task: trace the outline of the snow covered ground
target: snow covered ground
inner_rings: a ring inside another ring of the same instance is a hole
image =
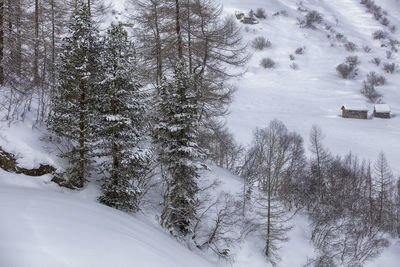
[[[132,216],[81,197],[77,193],[64,192],[53,183],[49,182],[52,177],[31,177],[13,174],[0,170],[0,266],[9,267],[95,267],[125,266],[184,267],[188,266],[205,267],[214,265],[181,245],[155,223],[138,216]]]
[[[372,39],[372,33],[379,29],[384,29],[380,23],[375,20],[371,14],[365,12],[365,7],[356,0],[337,0],[333,1],[315,0],[301,1],[307,9],[316,10],[322,14],[325,21],[349,40],[357,44],[358,50],[354,52],[347,52],[342,44],[326,37],[329,32],[320,29],[314,30],[300,28],[297,24],[297,18],[303,16],[296,10],[298,1],[292,0],[249,1],[223,0],[226,12],[231,14],[236,10],[246,11],[260,7],[266,10],[268,18],[255,25],[243,26],[246,40],[250,41],[259,35],[271,40],[272,46],[260,52],[252,50],[253,55],[246,74],[233,82],[238,87],[228,120],[228,125],[239,141],[246,144],[250,142],[255,127],[265,127],[272,119],[276,118],[284,122],[288,128],[299,132],[308,144],[308,134],[313,124],[319,124],[326,136],[325,143],[334,153],[345,154],[351,151],[374,162],[379,152],[383,151],[394,169],[400,171],[397,164],[400,157],[400,73],[384,74],[381,66],[377,67],[368,61],[375,57],[380,57],[383,61],[398,62],[398,54],[391,60],[386,60],[386,50],[380,47],[381,43]],[[375,118],[367,120],[344,119],[340,117],[342,104],[355,105],[366,104],[372,113],[373,107],[360,93],[362,82],[371,70],[386,76],[387,84],[376,89],[383,94],[383,101],[391,106],[393,118],[389,120]],[[340,78],[335,68],[349,55],[357,55],[361,62],[359,74],[353,81]],[[382,4],[389,14],[393,24],[400,26],[400,2],[393,0],[384,0]],[[273,58],[277,65],[275,69],[264,69],[258,64],[263,57]],[[298,70],[290,69],[289,53],[297,58],[293,61],[300,66]],[[293,52],[299,47],[306,47],[304,55],[297,55]],[[275,16],[271,14],[285,9],[289,16]],[[366,54],[361,47],[367,45],[373,50]],[[397,31],[392,37],[400,40],[400,31]],[[379,5],[382,1],[374,1]]]
[[[391,106],[394,116],[391,120],[378,119],[362,120],[344,119],[339,116],[341,104],[367,104],[372,112],[372,107],[359,92],[367,72],[373,71],[383,73],[381,68],[369,63],[370,58],[379,57],[385,61],[385,50],[380,47],[380,42],[372,40],[372,32],[383,27],[355,0],[303,0],[304,5],[321,13],[326,21],[358,46],[358,51],[351,53],[346,51],[341,44],[328,39],[324,30],[299,29],[296,18],[302,16],[297,10],[297,0],[222,0],[226,13],[232,14],[237,9],[246,11],[260,7],[267,11],[268,19],[243,29],[244,38],[250,41],[258,36],[264,36],[272,42],[272,47],[260,52],[252,51],[253,55],[245,75],[232,81],[238,87],[228,120],[228,125],[240,143],[250,144],[254,127],[264,127],[274,118],[281,120],[292,130],[298,131],[308,144],[308,132],[313,124],[319,125],[326,135],[325,144],[335,153],[344,154],[350,151],[373,161],[380,151],[384,151],[393,168],[399,175],[400,143],[400,74],[385,74],[388,84],[379,88],[385,102]],[[268,266],[263,258],[261,244],[251,238],[235,249],[235,263],[225,263],[191,251],[176,241],[158,225],[154,218],[138,215],[132,216],[101,205],[95,202],[98,191],[94,182],[79,193],[60,188],[50,181],[51,176],[33,177],[8,173],[0,170],[0,267],[48,267],[155,266],[159,267],[180,266],[213,266],[254,267]],[[16,155],[20,166],[28,168],[37,167],[41,162],[61,166],[53,149],[47,151],[40,139],[43,133],[40,127],[32,127],[32,117],[25,122],[13,124],[10,129],[6,123],[0,123],[0,146]],[[290,241],[282,245],[281,253],[282,261],[277,265],[284,267],[302,266],[314,252],[310,239],[308,220],[299,214],[293,222],[294,227],[289,234]],[[354,80],[342,80],[334,69],[348,55],[358,55],[361,61],[359,76]],[[219,168],[214,167],[206,176],[210,179],[218,178],[222,181],[221,190],[235,193],[242,187],[240,179]],[[398,267],[400,260],[400,242],[396,241],[368,266]],[[389,12],[390,20],[400,28],[400,2],[396,0],[375,0]],[[271,57],[277,64],[276,68],[271,70],[260,68],[259,63],[262,57]],[[290,67],[289,53],[295,55],[299,69],[294,71]],[[287,10],[288,16],[272,16],[276,11]],[[293,54],[298,47],[307,47],[303,55]],[[361,48],[365,44],[372,48],[371,53],[365,53]],[[400,40],[400,30],[392,36]],[[391,62],[399,62],[397,54]],[[123,5],[119,4],[117,9],[123,11]]]
[[[271,41],[272,46],[260,52],[252,50],[252,58],[249,63],[247,73],[233,82],[237,89],[228,120],[228,125],[239,142],[246,145],[251,142],[253,130],[257,127],[266,127],[271,119],[276,118],[284,122],[289,129],[299,132],[303,137],[307,147],[309,131],[314,124],[319,125],[326,136],[324,143],[332,152],[343,155],[349,152],[356,153],[359,157],[374,161],[380,151],[384,152],[396,174],[400,175],[399,161],[400,157],[400,73],[385,74],[381,66],[377,67],[369,62],[373,57],[380,57],[384,61],[399,63],[399,56],[395,55],[394,59],[386,60],[386,52],[379,41],[373,40],[372,33],[379,29],[386,30],[373,17],[358,0],[303,0],[304,7],[310,10],[316,10],[323,15],[324,21],[357,45],[359,50],[352,52],[346,51],[342,44],[326,37],[327,32],[322,29],[300,29],[296,19],[301,17],[301,13],[296,10],[300,1],[292,0],[247,1],[233,0],[223,0],[226,13],[233,14],[236,9],[247,12],[251,9],[264,8],[268,16],[267,20],[261,20],[259,24],[242,26],[245,39],[251,42],[255,37],[263,36]],[[340,107],[344,104],[367,105],[372,113],[373,107],[360,93],[362,82],[370,70],[385,75],[387,82],[386,86],[378,87],[378,91],[383,95],[383,102],[388,103],[392,110],[392,118],[388,120],[375,118],[367,120],[342,119]],[[294,221],[295,226],[290,235],[290,240],[281,250],[282,260],[277,266],[301,266],[313,253],[309,243],[308,223],[304,218],[299,217]],[[357,55],[361,62],[358,76],[353,80],[344,80],[336,73],[336,67],[349,55]],[[400,241],[394,241],[391,247],[386,250],[376,259],[368,263],[367,266],[399,266],[400,258]],[[376,4],[388,11],[388,16],[394,26],[400,27],[400,0],[376,0]],[[248,252],[249,248],[246,244],[239,255],[238,261],[235,266],[263,266],[259,254]],[[264,69],[259,64],[262,57],[272,58],[277,64],[276,69]],[[300,67],[297,71],[288,66],[293,62],[288,58],[291,53],[297,58],[293,61]],[[299,47],[306,47],[304,55],[298,55],[293,52]],[[272,14],[285,9],[289,16],[273,16]],[[372,49],[370,53],[364,53],[362,46],[368,46]],[[400,40],[400,32],[396,31],[392,37]]]

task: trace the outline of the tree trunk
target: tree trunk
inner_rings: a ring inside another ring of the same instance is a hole
[[[178,56],[179,60],[182,60],[183,58],[183,46],[181,30],[180,23],[180,5],[179,0],[175,0],[176,21],[176,32],[178,40],[177,48],[178,50]]]
[[[158,6],[154,5],[154,19],[156,36],[156,43],[157,63],[157,73],[156,84],[159,85],[161,84],[163,74],[162,71],[162,52],[161,41],[159,25],[158,18],[158,12],[157,7]]]
[[[55,43],[55,19],[54,0],[51,0],[51,25],[52,29],[51,38],[52,47],[51,54],[51,86],[54,86],[55,84]]]
[[[190,17],[191,13],[190,6],[190,0],[187,0],[187,20],[188,26],[187,24],[188,30],[188,47],[189,65],[189,74],[192,75],[193,64],[192,57],[191,34],[191,22]]]
[[[3,60],[4,56],[4,31],[3,27],[4,13],[4,0],[0,0],[0,86],[3,86],[4,84],[4,64]]]
[[[267,228],[266,243],[265,252],[265,256],[268,257],[270,256],[270,248],[271,222],[271,190],[271,179],[269,178],[268,192],[267,207]]]
[[[35,22],[35,30],[34,39],[35,37],[34,44],[34,67],[33,65],[34,71],[34,86],[38,86],[39,84],[39,0],[35,0],[35,13],[34,18]]]
[[[85,91],[86,93],[85,86],[81,87],[80,104],[80,108],[79,129],[80,130],[79,137],[79,160],[78,182],[77,186],[79,187],[83,187],[84,183],[85,161],[86,160],[85,155],[85,127],[85,115],[84,111],[85,107]]]

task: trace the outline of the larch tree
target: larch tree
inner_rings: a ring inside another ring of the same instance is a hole
[[[68,29],[68,36],[64,38],[63,42],[61,60],[59,71],[59,83],[52,95],[51,100],[51,105],[52,111],[48,120],[48,124],[50,131],[65,140],[68,145],[66,150],[62,152],[61,156],[68,159],[69,165],[67,172],[69,182],[76,187],[83,187],[86,180],[87,180],[93,147],[93,133],[95,112],[94,105],[96,90],[98,83],[99,76],[98,70],[99,64],[97,55],[100,49],[98,42],[98,34],[89,15],[87,6],[83,3],[79,3],[76,8],[72,16]]]
[[[135,1],[130,2],[135,7],[133,22],[137,22],[142,26],[137,31],[139,39],[145,41],[145,45],[141,46],[140,52],[144,55],[151,69],[157,70],[154,79],[154,84],[159,84],[163,74],[173,70],[177,62],[183,59],[187,66],[188,72],[193,78],[195,88],[198,92],[200,112],[198,121],[205,122],[219,116],[226,114],[226,107],[230,103],[233,89],[226,81],[234,75],[228,71],[228,66],[242,66],[248,59],[237,22],[231,17],[223,17],[222,12],[222,6],[214,1],[208,0],[145,0]]]
[[[257,129],[254,134],[253,144],[246,158],[246,163],[251,165],[253,170],[247,173],[252,176],[246,178],[258,185],[258,190],[254,190],[252,194],[252,199],[255,212],[255,216],[250,221],[258,230],[265,241],[264,252],[265,257],[274,265],[279,258],[277,251],[280,243],[287,240],[287,233],[291,228],[290,224],[291,214],[284,204],[285,200],[290,199],[288,195],[288,186],[301,175],[305,160],[304,155],[303,141],[300,135],[289,131],[283,123],[277,120],[272,120],[268,127],[261,129]]]
[[[105,78],[101,83],[101,88],[98,96],[99,110],[99,118],[97,126],[97,132],[101,145],[100,154],[103,158],[102,171],[105,175],[100,202],[119,209],[137,211],[147,183],[146,175],[149,168],[149,151],[142,147],[145,136],[146,102],[147,95],[143,91],[137,79],[137,65],[134,44],[129,39],[128,34],[123,28],[123,24],[118,24],[112,24],[104,38],[104,49],[102,59],[102,71]]]
[[[387,223],[390,219],[391,215],[393,187],[394,181],[394,177],[386,159],[385,155],[381,152],[378,157],[374,165],[374,169],[373,184],[376,197],[377,212],[376,223],[383,224]]]

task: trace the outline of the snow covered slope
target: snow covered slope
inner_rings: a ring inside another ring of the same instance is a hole
[[[268,19],[243,29],[244,37],[250,41],[258,36],[264,36],[272,42],[272,47],[260,52],[252,51],[253,55],[245,75],[233,81],[238,88],[228,121],[228,124],[240,143],[250,143],[254,128],[266,126],[273,117],[281,120],[292,130],[298,131],[306,140],[312,124],[319,124],[327,136],[325,143],[333,152],[343,154],[352,151],[363,157],[373,160],[381,150],[385,152],[395,170],[400,171],[397,164],[400,158],[400,74],[385,74],[388,83],[378,89],[396,116],[389,120],[378,119],[364,120],[343,119],[339,116],[341,105],[365,103],[372,109],[360,92],[362,81],[370,70],[383,73],[381,68],[368,62],[374,57],[379,57],[386,61],[385,50],[378,41],[372,39],[372,32],[382,27],[357,0],[303,0],[304,6],[321,13],[325,21],[336,30],[358,45],[358,50],[352,53],[345,50],[342,44],[327,38],[324,30],[301,29],[297,24],[297,18],[303,15],[297,11],[297,0],[222,0],[226,13],[232,14],[238,9],[246,11],[260,7],[267,11]],[[30,177],[12,174],[0,170],[0,267],[48,267],[155,266],[159,267],[180,266],[232,266],[223,262],[214,263],[182,246],[160,228],[155,221],[138,215],[131,216],[95,203],[96,186],[91,184],[84,190],[78,193],[59,188],[49,181],[50,177]],[[33,129],[29,123],[13,125],[11,129],[0,125],[0,146],[16,154],[21,166],[33,167],[40,163],[57,164],[57,159],[46,152],[38,141],[41,134],[40,130]],[[307,220],[300,216],[294,221],[295,228],[289,233],[290,241],[283,245],[281,252],[282,260],[278,266],[286,267],[301,266],[313,253]],[[254,240],[249,239],[235,251],[236,259],[232,267],[267,266],[262,254],[262,247]],[[360,56],[361,64],[359,74],[355,80],[344,80],[337,75],[335,67],[350,55]],[[393,242],[392,246],[367,266],[398,267],[400,260],[400,242]],[[208,178],[221,178],[225,191],[236,192],[241,185],[240,180],[220,169],[213,168]],[[400,28],[400,0],[376,0],[376,2],[389,12],[390,20]],[[271,70],[260,68],[259,63],[262,57],[271,57],[277,64],[276,68]],[[290,69],[289,53],[295,55],[299,70]],[[289,16],[275,16],[271,14],[285,9]],[[303,56],[293,53],[299,47],[306,47]],[[372,48],[371,53],[366,53],[361,49],[364,44]],[[392,36],[400,40],[400,29]],[[399,58],[396,54],[390,62],[398,62]],[[118,10],[123,10],[123,6],[119,5]]]
[[[164,267],[192,266],[202,267],[214,266],[206,260],[181,245],[168,234],[151,222],[138,216],[130,216],[124,213],[82,198],[79,194],[68,192],[55,192],[61,190],[54,184],[49,182],[50,177],[29,177],[22,175],[10,174],[0,169],[0,266],[9,267],[98,267],[123,266]]]
[[[236,10],[248,11],[250,9],[264,8],[268,16],[267,20],[261,20],[259,24],[243,26],[245,39],[251,42],[255,37],[263,36],[271,41],[272,46],[262,51],[256,51],[250,48],[252,58],[248,65],[248,73],[233,82],[238,88],[231,109],[228,124],[240,142],[249,144],[255,127],[265,127],[272,119],[276,118],[284,122],[290,129],[298,131],[303,137],[307,145],[309,131],[313,124],[320,125],[326,136],[325,144],[335,153],[344,154],[351,151],[362,157],[374,161],[379,151],[384,151],[392,166],[399,171],[397,164],[400,156],[400,73],[386,74],[382,69],[382,65],[378,67],[368,61],[377,56],[384,62],[399,62],[400,57],[395,52],[391,60],[386,59],[386,48],[381,46],[381,41],[372,39],[372,33],[378,29],[387,30],[366,9],[358,0],[302,0],[303,8],[317,11],[322,14],[324,21],[316,30],[299,27],[297,19],[304,17],[304,13],[297,11],[299,0],[272,0],[266,1],[250,0],[246,1],[234,0],[223,0],[225,11],[231,15]],[[373,107],[360,92],[365,75],[371,71],[386,75],[387,84],[376,89],[383,95],[383,101],[391,105],[393,118],[389,120],[375,118],[367,120],[344,119],[340,117],[342,104],[367,104],[372,113]],[[346,80],[340,77],[336,71],[336,66],[344,61],[347,56],[358,56],[361,62],[358,76],[353,80]],[[390,22],[400,28],[400,2],[396,0],[374,1],[388,11]],[[357,51],[349,52],[344,48],[344,43],[338,42],[331,32],[325,29],[325,23],[338,33],[357,45]],[[259,64],[262,57],[269,57],[277,63],[275,69],[264,69]],[[274,12],[285,10],[289,16],[273,16]],[[293,52],[300,47],[306,47],[304,54],[298,55]],[[392,34],[392,38],[400,40],[400,29]],[[288,66],[294,61],[299,67],[297,71]],[[368,54],[363,50],[363,46],[369,46],[371,50]],[[297,58],[292,61],[288,58],[291,53]],[[327,38],[328,33],[331,37]]]

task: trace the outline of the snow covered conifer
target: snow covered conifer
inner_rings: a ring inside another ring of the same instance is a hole
[[[51,98],[51,106],[52,110],[48,122],[49,130],[66,141],[68,145],[66,151],[63,151],[62,156],[68,159],[70,167],[66,170],[70,184],[77,187],[83,187],[88,174],[88,167],[93,149],[92,144],[93,120],[94,114],[93,103],[95,92],[98,66],[97,55],[99,48],[97,41],[97,32],[90,17],[87,6],[83,2],[79,1],[72,15],[70,24],[68,26],[68,36],[63,39],[61,62],[59,68],[59,84],[52,93]]]
[[[137,69],[134,44],[128,39],[128,35],[121,23],[117,25],[113,24],[104,38],[104,47],[102,69],[105,78],[101,83],[99,102],[99,120],[97,133],[101,143],[100,155],[105,158],[102,164],[102,171],[106,174],[102,188],[103,193],[98,200],[105,204],[122,210],[138,210],[140,201],[143,191],[143,187],[146,183],[146,175],[148,168],[148,151],[139,147],[145,134],[144,130],[146,106],[145,101],[146,95],[142,92],[141,87],[135,76]]]
[[[167,188],[164,197],[164,209],[161,216],[161,224],[166,227],[176,231],[180,234],[185,235],[190,231],[190,224],[196,213],[197,200],[196,196],[198,189],[197,179],[199,176],[198,172],[202,167],[200,163],[203,154],[197,143],[198,131],[198,113],[199,109],[197,101],[197,96],[193,82],[187,71],[183,62],[179,62],[174,69],[174,74],[171,79],[163,81],[160,91],[160,98],[158,106],[157,119],[157,123],[155,129],[155,141],[158,145],[158,159],[162,166],[164,179]]]

